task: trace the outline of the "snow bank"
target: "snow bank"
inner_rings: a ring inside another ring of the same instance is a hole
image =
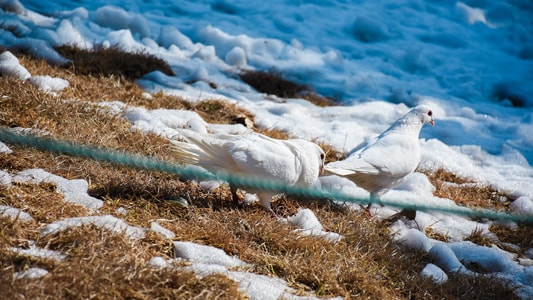
[[[4,51],[0,56],[0,74],[3,76],[10,76],[16,78],[20,80],[25,80],[30,79],[31,75],[27,69],[22,66],[17,58],[9,51]]]
[[[4,51],[0,56],[0,75],[8,77],[13,77],[23,81],[27,80],[34,85],[46,92],[56,92],[64,89],[69,86],[69,82],[66,80],[45,75],[46,76],[32,76],[26,68],[20,64],[19,60],[9,51]]]

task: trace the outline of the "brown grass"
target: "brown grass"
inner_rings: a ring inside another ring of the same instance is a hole
[[[436,188],[434,196],[451,199],[464,206],[475,208],[475,207],[484,208],[500,211],[509,212],[509,204],[516,199],[507,193],[493,189],[492,187],[478,184],[467,178],[462,178],[441,168],[433,172],[425,172],[432,183]],[[501,248],[513,253],[521,255],[527,250],[533,247],[533,226],[530,224],[517,224],[516,228],[500,224],[494,224],[488,229],[497,236],[497,239],[488,236],[480,230],[474,230],[466,239],[479,245],[486,246],[496,245]],[[433,233],[430,228],[426,228],[426,234],[431,237],[438,240],[447,241],[447,237]],[[514,247],[510,247],[509,244],[518,246],[518,250]]]
[[[141,52],[135,53],[126,52],[116,47],[98,47],[88,50],[68,45],[64,45],[55,48],[58,53],[64,57],[71,60],[73,62],[67,66],[73,69],[76,73],[81,74],[100,76],[122,76],[129,80],[135,80],[140,78],[146,74],[155,71],[160,71],[165,74],[170,76],[174,76],[174,72],[166,62],[148,53]]]
[[[533,248],[533,225],[529,224],[520,224],[516,228],[495,224],[488,229],[497,236],[500,242],[500,247],[507,250],[511,252],[516,252],[519,254],[523,254],[527,250]],[[508,243],[519,247],[519,251],[513,251],[513,249],[508,249],[504,243]]]
[[[503,211],[507,210],[509,205],[515,198],[510,195],[487,186],[478,184],[467,178],[462,178],[442,168],[440,168],[434,171],[425,173],[436,188],[434,195],[443,198],[447,198],[453,200],[458,204],[469,207],[480,207]]]
[[[337,104],[332,99],[324,97],[314,92],[307,86],[284,79],[280,73],[269,71],[271,72],[257,71],[243,71],[240,75],[241,80],[242,80],[260,92],[277,96],[281,98],[300,98],[305,99],[314,104],[320,106],[329,106]]]
[[[344,238],[335,245],[318,238],[302,237],[292,227],[273,219],[258,206],[234,207],[228,188],[224,186],[209,194],[194,183],[180,180],[169,174],[133,169],[62,155],[45,153],[29,148],[10,145],[14,152],[0,155],[0,168],[12,173],[29,168],[41,168],[69,179],[82,178],[89,182],[89,194],[106,202],[99,212],[91,212],[77,205],[65,203],[53,184],[18,184],[0,187],[0,205],[14,206],[31,214],[35,220],[25,223],[0,216],[0,288],[7,299],[69,299],[73,298],[120,299],[175,299],[179,298],[228,299],[242,298],[236,283],[221,275],[210,276],[200,279],[193,274],[179,269],[155,269],[145,265],[152,256],[174,257],[171,241],[152,234],[140,240],[131,240],[92,226],[71,229],[49,236],[39,236],[40,229],[58,219],[95,214],[111,214],[121,218],[131,225],[147,227],[155,220],[176,234],[175,240],[192,241],[217,247],[253,265],[250,271],[283,278],[303,295],[311,293],[327,297],[379,299],[464,299],[513,298],[512,288],[493,278],[481,276],[469,277],[453,274],[445,285],[437,285],[420,277],[418,273],[429,261],[428,254],[404,250],[394,243],[387,228],[379,222],[339,205],[281,196],[273,205],[274,211],[285,216],[305,207],[312,209],[327,230],[342,234]],[[95,102],[119,99],[129,104],[156,107],[196,109],[213,116],[212,122],[229,122],[234,113],[246,113],[237,107],[217,102],[208,102],[197,106],[173,97],[155,94],[152,100],[147,100],[136,86],[118,78],[75,74],[75,70],[51,67],[40,61],[22,57],[22,63],[34,74],[46,74],[68,79],[72,85],[56,97],[45,93],[28,84],[7,78],[0,78],[0,125],[4,127],[23,127],[47,131],[51,137],[147,155],[167,160],[171,159],[167,142],[158,136],[129,131],[131,126],[121,118],[112,116],[96,107]],[[9,247],[28,247],[31,239],[38,246],[68,254],[67,258],[61,261],[22,256],[11,251]],[[49,271],[48,275],[39,280],[15,279],[13,274],[31,267],[42,267]],[[190,203],[187,208],[168,200],[185,198]],[[127,209],[125,215],[116,213],[119,207]],[[237,110],[227,115],[227,107],[232,107]],[[280,132],[271,131],[272,135],[283,136]]]

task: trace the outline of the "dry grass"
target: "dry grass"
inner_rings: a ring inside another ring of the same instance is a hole
[[[57,52],[64,57],[73,61],[68,67],[72,68],[76,73],[99,76],[101,75],[106,76],[122,76],[127,79],[134,80],[141,78],[145,74],[155,71],[159,71],[170,76],[174,76],[174,73],[170,67],[165,61],[150,54],[141,52],[135,53],[124,52],[117,47],[98,47],[94,49],[87,50],[67,45],[56,47]]]
[[[345,298],[388,299],[464,299],[513,298],[512,288],[493,278],[481,276],[471,277],[452,275],[445,285],[437,285],[417,275],[429,260],[426,254],[404,250],[393,242],[387,228],[375,220],[340,206],[281,196],[272,206],[281,215],[293,214],[301,207],[311,208],[327,230],[343,234],[343,241],[333,244],[320,239],[300,236],[289,226],[273,219],[258,206],[234,207],[227,186],[208,194],[194,183],[181,181],[169,174],[133,169],[77,158],[47,153],[12,145],[13,154],[0,154],[0,168],[12,173],[29,168],[41,168],[69,179],[82,178],[89,182],[89,193],[106,202],[98,214],[112,214],[132,225],[147,227],[155,220],[176,234],[176,240],[190,241],[215,246],[253,265],[251,271],[284,279],[303,295],[313,292],[320,296],[341,296]],[[172,241],[150,234],[142,240],[131,240],[92,226],[86,226],[43,237],[39,235],[42,227],[58,219],[96,214],[81,207],[64,202],[53,184],[16,184],[11,186],[0,186],[0,205],[14,206],[31,214],[35,220],[27,223],[0,217],[0,288],[7,299],[69,299],[73,298],[120,299],[174,299],[178,298],[227,299],[244,298],[238,291],[236,283],[221,275],[198,278],[189,272],[177,269],[155,269],[145,265],[152,256],[173,258]],[[210,122],[230,123],[234,114],[246,112],[236,107],[215,101],[194,105],[173,97],[155,94],[152,100],[147,100],[136,86],[119,78],[75,74],[75,70],[52,67],[41,61],[22,57],[22,63],[33,74],[45,74],[68,79],[72,85],[56,97],[45,93],[28,84],[8,78],[0,78],[0,125],[4,127],[22,127],[44,130],[52,137],[157,157],[166,160],[172,159],[166,141],[158,136],[130,131],[130,124],[97,108],[95,102],[119,99],[132,105],[141,105],[151,108],[159,107],[193,109],[211,116]],[[60,261],[22,256],[11,251],[9,247],[27,248],[30,240],[42,247],[69,255]],[[32,267],[43,267],[50,272],[40,280],[14,279],[14,273]],[[169,201],[178,197],[186,198],[191,205],[184,207]],[[126,208],[126,215],[117,215],[118,207]],[[281,138],[282,132],[262,131]]]
[[[309,87],[284,79],[281,74],[275,72],[253,71],[243,71],[240,75],[241,80],[242,80],[254,88],[259,92],[277,96],[281,98],[303,98],[319,106],[329,106],[337,104],[332,99],[324,97],[312,91]]]
[[[494,189],[488,186],[478,184],[471,180],[466,178],[462,178],[442,168],[440,168],[432,172],[425,172],[432,183],[436,188],[434,195],[443,198],[447,198],[453,200],[458,204],[469,207],[480,207],[503,211],[507,210],[509,205],[515,198],[503,192]]]
[[[450,199],[461,205],[469,207],[480,207],[500,211],[509,212],[509,204],[516,199],[507,193],[496,190],[488,186],[480,185],[467,178],[462,178],[441,168],[433,172],[426,172],[426,174],[436,189],[434,193],[435,196]],[[501,248],[513,253],[521,255],[527,250],[533,247],[533,225],[529,224],[520,224],[515,228],[500,224],[494,224],[488,229],[496,235],[497,239],[487,236],[480,230],[474,230],[466,239],[479,245],[486,246],[496,245]],[[436,234],[428,227],[425,234],[435,239],[445,241],[449,239],[445,236]]]
[[[507,226],[497,225],[493,225],[488,229],[497,236],[500,242],[499,246],[511,252],[515,252],[519,254],[522,254],[529,249],[533,248],[533,226],[530,224],[519,224],[519,226],[515,228],[511,228]],[[506,243],[518,246],[518,249],[511,249],[504,243]]]

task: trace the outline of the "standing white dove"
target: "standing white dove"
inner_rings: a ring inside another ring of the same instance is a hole
[[[418,105],[396,121],[386,130],[376,137],[365,142],[351,150],[347,158],[341,161],[332,162],[326,165],[325,169],[328,173],[332,173],[349,179],[358,186],[370,192],[370,202],[367,208],[374,202],[380,202],[380,197],[390,189],[402,183],[408,174],[412,174],[419,164],[421,155],[419,143],[419,134],[423,125],[428,124],[434,125],[433,111],[426,105]]]
[[[190,131],[185,131],[181,134],[187,142],[169,140],[173,145],[172,149],[178,163],[198,165],[214,173],[233,174],[267,180],[275,180],[291,186],[297,186],[308,187],[313,185],[323,171],[325,155],[324,151],[314,143],[300,139],[281,140],[254,133],[235,135],[226,134],[218,135],[203,135]],[[270,205],[271,198],[277,194],[271,191],[257,190],[252,192],[256,193],[262,206],[270,212],[273,216],[277,217]],[[235,186],[230,185],[233,200],[239,202]]]

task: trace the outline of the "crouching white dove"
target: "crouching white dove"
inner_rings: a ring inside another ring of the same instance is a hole
[[[171,140],[174,154],[178,163],[198,165],[214,173],[232,174],[257,178],[261,180],[275,180],[291,186],[299,186],[308,187],[314,184],[318,177],[322,173],[324,166],[325,153],[319,146],[311,142],[300,139],[278,140],[260,134],[250,133],[239,135],[203,135],[187,131],[182,134],[186,142]],[[271,199],[277,193],[269,191],[261,190],[257,191],[249,191],[256,193],[262,206],[274,216],[276,216],[270,205]],[[235,186],[230,185],[233,200],[239,202]]]
[[[416,169],[420,161],[419,134],[423,125],[428,124],[435,125],[432,111],[427,105],[419,105],[411,110],[396,121],[386,130],[376,137],[365,142],[351,150],[346,159],[327,164],[325,168],[328,173],[332,173],[347,178],[360,187],[370,192],[370,202],[368,209],[373,202],[379,202],[381,196],[393,187],[398,185],[410,174]]]

